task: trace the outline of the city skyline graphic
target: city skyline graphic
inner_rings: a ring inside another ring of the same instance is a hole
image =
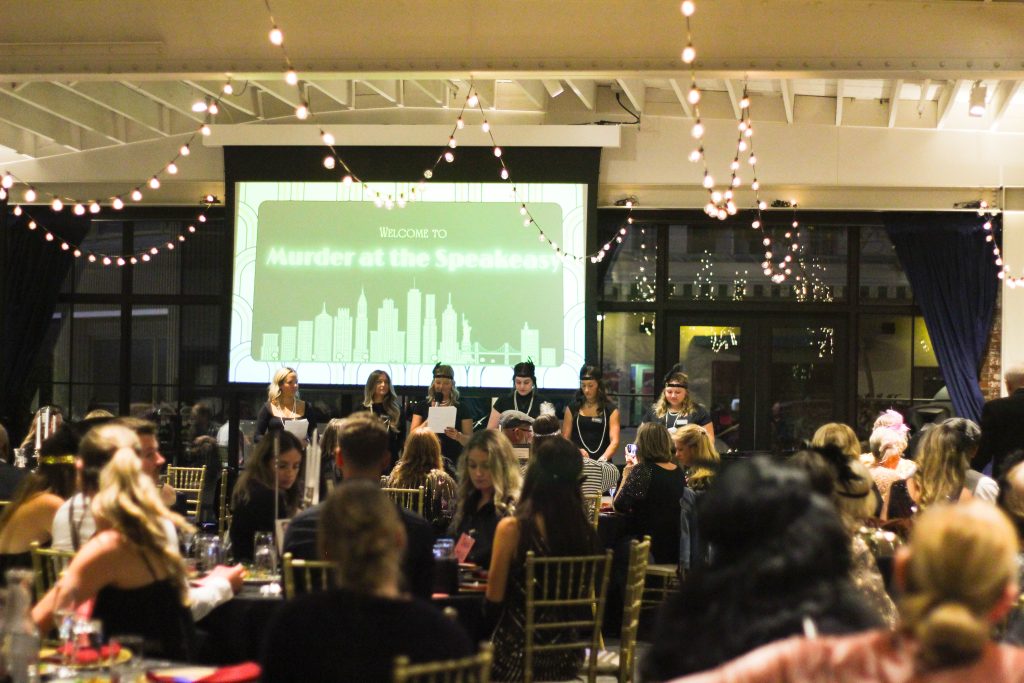
[[[414,285],[406,292],[404,326],[401,325],[402,311],[393,298],[383,297],[376,309],[376,328],[370,328],[370,306],[364,286],[353,306],[338,306],[333,313],[328,312],[327,301],[321,301],[321,311],[310,320],[298,320],[292,325],[282,325],[274,332],[262,331],[257,359],[281,364],[290,362],[428,364],[500,364],[506,366],[531,358],[539,367],[555,367],[559,365],[557,348],[541,346],[540,330],[524,322],[519,330],[518,349],[508,340],[494,348],[484,347],[473,335],[472,320],[454,306],[452,291],[447,291],[445,309],[438,314],[438,292],[424,293]]]

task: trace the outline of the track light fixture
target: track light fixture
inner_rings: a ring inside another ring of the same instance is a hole
[[[987,88],[981,81],[977,81],[972,88],[970,95],[969,106],[969,115],[973,117],[980,117],[984,116],[986,109]]]

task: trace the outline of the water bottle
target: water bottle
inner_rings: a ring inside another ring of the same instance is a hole
[[[8,590],[3,645],[3,658],[11,683],[39,683],[38,658],[40,646],[40,637],[31,617],[32,600],[31,595],[33,575],[31,570],[21,569],[10,569],[6,574]]]

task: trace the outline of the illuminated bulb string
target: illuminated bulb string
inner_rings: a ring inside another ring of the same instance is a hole
[[[1005,282],[1009,288],[1014,289],[1020,286],[1024,286],[1024,277],[1011,275],[1011,267],[1005,263],[993,229],[993,221],[1001,211],[996,207],[992,206],[985,200],[981,200],[978,214],[984,221],[982,225],[986,243],[991,243],[993,263],[998,268],[997,277]]]

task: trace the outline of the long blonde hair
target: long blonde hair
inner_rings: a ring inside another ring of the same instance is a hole
[[[938,502],[949,501],[957,498],[964,487],[966,472],[969,466],[966,454],[959,447],[959,434],[948,426],[941,423],[926,430],[919,443],[917,451],[917,469],[914,475],[914,480],[919,490],[918,505],[923,508]]]
[[[454,379],[454,370],[451,365],[440,364],[436,364],[433,370],[434,375],[427,391],[427,397],[428,401],[433,401],[435,393],[441,391],[436,388],[437,373],[440,372],[444,374],[444,378],[451,378],[452,385],[450,395],[451,404],[455,405],[459,403],[460,394]]]
[[[399,431],[401,410],[400,409],[401,403],[395,391],[390,375],[382,369],[378,369],[371,372],[365,385],[363,407],[372,410],[375,387],[381,376],[388,377],[389,394],[382,403],[385,414],[390,418],[388,426],[389,430],[393,432]]]
[[[721,462],[721,458],[714,446],[708,433],[701,425],[689,424],[677,429],[673,437],[675,442],[690,448],[693,454],[693,460],[690,464],[690,471],[687,478],[687,482],[691,489],[700,490],[709,488],[716,474]]]
[[[367,481],[351,481],[335,489],[324,504],[320,514],[318,528],[318,545],[321,556],[335,563],[338,568],[337,586],[365,594],[372,594],[387,582],[399,580],[401,558],[404,552],[406,533],[396,507],[374,482]]]
[[[176,549],[169,548],[168,537],[160,520],[165,518],[170,520],[177,528],[191,531],[192,527],[180,516],[165,507],[155,486],[150,478],[142,474],[140,459],[132,448],[119,448],[100,474],[100,490],[92,499],[92,512],[96,519],[104,522],[128,541],[142,550],[147,557],[155,556],[158,563],[178,589],[184,605],[187,597],[187,584],[184,564]]]
[[[920,644],[917,656],[923,668],[930,669],[959,666],[978,659],[990,637],[991,625],[986,617],[1003,596],[1007,586],[1016,581],[1018,544],[1016,533],[1006,516],[993,505],[975,501],[964,505],[935,507],[921,515],[913,529],[905,571],[905,584],[900,604],[901,628],[915,637]]]
[[[694,410],[695,404],[692,400],[689,390],[689,383],[688,374],[681,372],[676,372],[669,375],[665,378],[665,384],[667,385],[671,383],[684,385],[686,392],[682,402],[680,410],[683,415],[688,414]],[[669,404],[665,397],[664,387],[661,394],[654,405],[654,413],[659,418],[664,418],[669,409]]]
[[[475,490],[468,468],[468,455],[471,450],[481,450],[487,453],[490,472],[494,489],[493,503],[499,516],[514,514],[514,508],[522,487],[522,477],[518,459],[510,442],[506,436],[495,430],[482,430],[474,433],[464,448],[457,465],[458,485],[457,490],[458,506],[452,522],[451,529],[457,529],[465,514],[467,501]]]
[[[853,429],[846,424],[833,422],[824,424],[816,430],[812,438],[811,445],[816,448],[822,448],[828,446],[835,446],[847,456],[854,459],[859,459],[860,453],[860,443]]]
[[[289,367],[283,367],[276,371],[268,387],[268,401],[273,404],[277,402],[282,393],[281,386],[286,380],[288,375],[294,373],[297,377],[297,372],[293,369]]]

